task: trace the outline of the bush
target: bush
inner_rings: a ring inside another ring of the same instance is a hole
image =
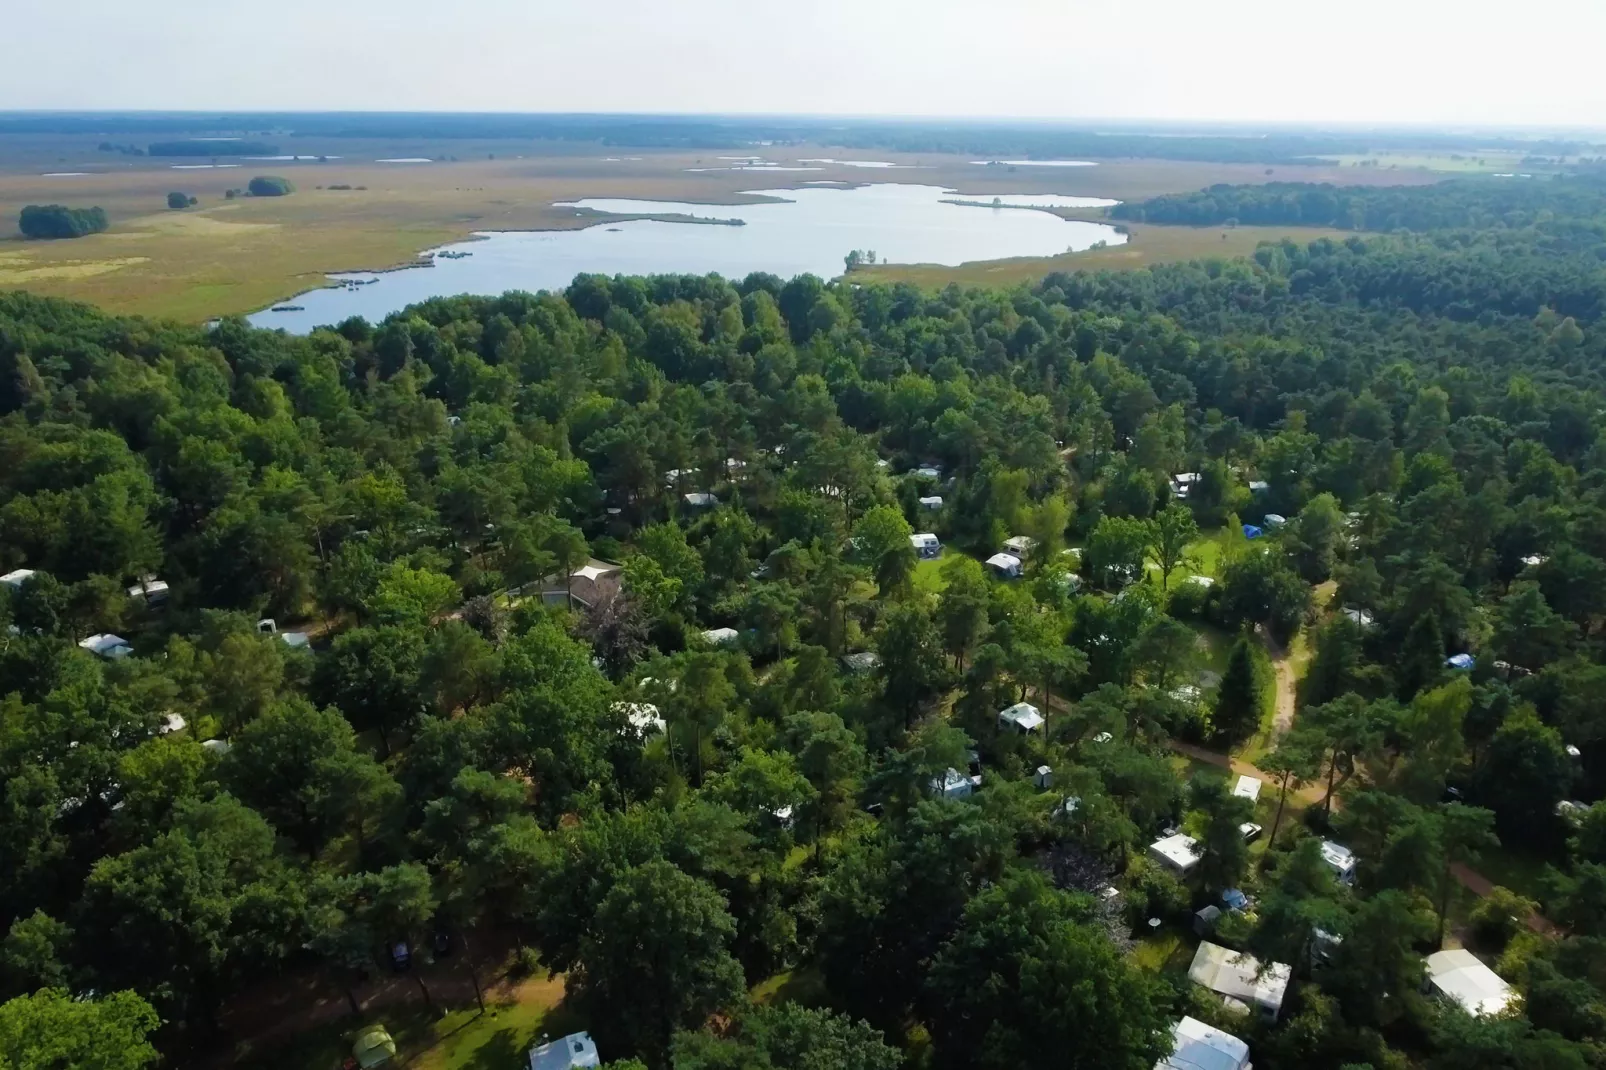
[[[75,238],[106,230],[109,224],[104,210],[99,207],[84,209],[69,208],[61,205],[30,205],[23,208],[19,218],[19,228],[26,237],[38,239],[56,239]]]
[[[295,187],[289,180],[276,176],[258,176],[252,178],[248,184],[248,192],[253,196],[262,197],[285,196],[294,192]]]
[[[543,969],[538,952],[532,947],[520,947],[515,954],[509,968],[509,975],[520,979],[534,976]]]
[[[1213,614],[1216,588],[1182,578],[1170,588],[1166,613],[1177,620],[1205,621]]]
[[[167,196],[167,202],[169,209],[176,210],[182,210],[196,203],[195,199],[184,193],[180,192],[170,192]]]
[[[1125,897],[1129,920],[1135,929],[1144,927],[1149,916],[1172,920],[1181,920],[1187,917],[1190,900],[1188,889],[1171,874],[1144,858],[1133,860],[1127,872],[1127,889]]]
[[[1506,888],[1497,886],[1476,905],[1470,916],[1473,930],[1480,944],[1492,950],[1503,950],[1514,936],[1526,927],[1526,918],[1537,909],[1537,903]]]

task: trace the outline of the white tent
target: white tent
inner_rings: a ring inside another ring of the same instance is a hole
[[[1005,553],[996,553],[984,563],[1000,575],[1007,578],[1018,578],[1022,573],[1022,562],[1018,557]]]
[[[1249,1049],[1243,1040],[1190,1017],[1185,1017],[1173,1027],[1173,1049],[1171,1054],[1156,1064],[1155,1070],[1250,1070]]]
[[[115,634],[107,633],[99,633],[85,638],[78,643],[80,648],[105,658],[116,660],[127,656],[132,653],[132,647],[128,642]]]
[[[1425,959],[1428,986],[1440,997],[1454,1001],[1475,1017],[1496,1014],[1504,1009],[1512,998],[1511,987],[1491,969],[1464,948],[1437,952]]]
[[[1191,980],[1223,996],[1254,1006],[1262,1016],[1275,1021],[1279,1013],[1291,978],[1291,966],[1275,962],[1263,967],[1255,957],[1204,940],[1199,946],[1189,970]]]
[[[17,589],[37,575],[36,570],[26,569],[17,569],[0,576],[0,583]]]
[[[997,719],[1000,729],[1011,727],[1023,734],[1029,733],[1038,729],[1044,724],[1044,717],[1036,707],[1028,703],[1020,702],[999,712]]]
[[[1240,776],[1237,781],[1233,790],[1233,795],[1257,801],[1263,782],[1256,778],[1248,776]]]
[[[918,499],[918,503],[922,508],[930,510],[937,510],[943,507],[944,501],[942,497],[933,495],[934,496],[923,496]]]
[[[735,629],[727,627],[705,630],[702,634],[703,640],[713,646],[724,646],[736,643],[739,638],[739,634]]]

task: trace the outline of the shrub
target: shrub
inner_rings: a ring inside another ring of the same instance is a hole
[[[1496,886],[1486,898],[1481,899],[1471,914],[1472,928],[1481,944],[1493,950],[1504,949],[1514,936],[1525,928],[1527,917],[1537,909],[1536,903],[1507,888]]]
[[[40,239],[56,239],[75,238],[106,230],[109,224],[104,210],[99,207],[84,209],[70,208],[60,205],[30,205],[23,208],[19,218],[19,228],[26,237]]]
[[[294,185],[287,179],[276,176],[259,176],[251,178],[247,188],[252,196],[263,197],[284,196],[294,192]]]
[[[176,210],[184,209],[195,203],[195,199],[182,192],[170,192],[167,196],[167,202],[169,209]]]

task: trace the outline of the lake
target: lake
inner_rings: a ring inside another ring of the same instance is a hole
[[[641,275],[718,273],[736,281],[757,270],[788,278],[808,272],[828,279],[842,274],[847,252],[873,249],[882,261],[949,265],[1024,256],[1046,256],[1127,240],[1112,226],[1065,219],[1025,207],[990,207],[993,195],[970,195],[989,208],[946,203],[966,196],[938,186],[883,183],[844,189],[820,188],[751,191],[776,200],[758,204],[720,205],[594,197],[561,205],[581,213],[678,215],[709,220],[743,219],[744,225],[599,218],[596,225],[573,231],[495,232],[433,251],[433,266],[330,276],[347,286],[310,291],[282,303],[301,306],[300,311],[262,311],[250,317],[253,324],[301,333],[357,315],[376,323],[392,312],[432,297],[457,294],[498,295],[509,290],[562,290],[580,273]],[[1063,207],[1098,207],[1114,202],[1054,195],[1010,195],[1003,201]]]

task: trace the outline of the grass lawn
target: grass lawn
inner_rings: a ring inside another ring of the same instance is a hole
[[[917,563],[914,575],[914,585],[917,591],[931,595],[939,595],[947,585],[942,574],[942,566],[945,562],[945,558],[940,557],[935,559],[922,559]]]
[[[755,1003],[764,1004],[780,1002],[790,1002],[812,1007],[823,1006],[827,1000],[823,974],[813,966],[802,966],[795,969],[781,972],[756,985],[750,991],[750,996]]]
[[[336,1070],[350,1053],[352,1040],[367,1026],[383,1024],[397,1043],[397,1065],[424,1070],[524,1070],[528,1064],[528,1049],[545,1033],[557,1037],[584,1027],[562,1006],[563,984],[562,978],[528,980],[500,1000],[488,1000],[486,1013],[471,1005],[441,1014],[431,1012],[420,1003],[384,1009],[356,1018],[346,1018],[303,1033],[287,1045],[242,1056],[235,1065],[252,1070],[291,1068],[310,1070]]]
[[[1192,934],[1174,926],[1163,926],[1156,932],[1145,936],[1138,940],[1130,955],[1133,964],[1150,972],[1186,971],[1197,949],[1198,941]]]

